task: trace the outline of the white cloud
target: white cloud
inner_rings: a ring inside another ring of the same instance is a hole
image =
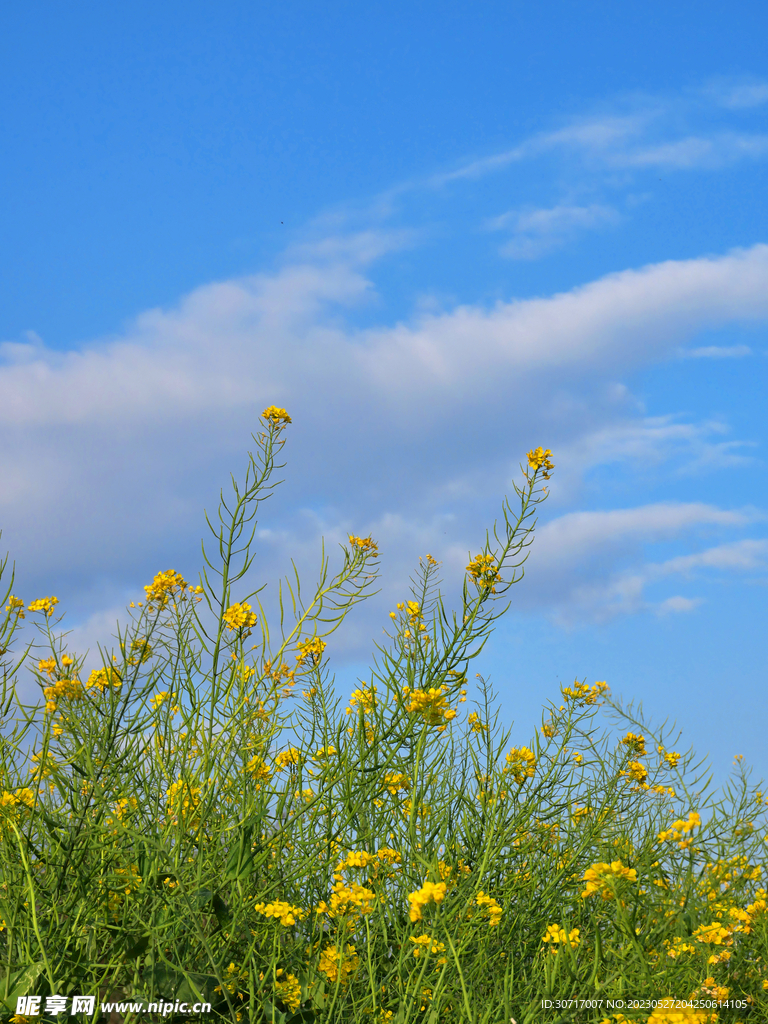
[[[703,597],[670,596],[657,602],[647,600],[646,589],[675,575],[695,581],[704,570],[716,573],[752,573],[765,570],[768,557],[768,541],[760,539],[733,541],[691,554],[672,558],[660,563],[642,562],[640,544],[682,534],[688,537],[695,526],[747,524],[751,518],[750,513],[725,513],[707,506],[691,505],[674,508],[637,509],[620,512],[576,514],[563,536],[558,536],[558,523],[553,524],[555,537],[547,536],[546,526],[531,554],[526,601],[537,600],[565,625],[606,621],[617,616],[649,611],[660,613],[690,611],[702,603]],[[616,571],[618,553],[634,563],[632,567]],[[647,528],[643,529],[643,514],[650,512]],[[595,529],[604,526],[604,536]],[[568,539],[574,546],[574,554],[568,544]],[[562,560],[555,559],[562,552]]]
[[[682,170],[698,168],[720,168],[746,158],[757,159],[768,153],[768,135],[758,134],[719,133],[709,137],[691,136],[645,147],[630,149],[612,154],[609,162],[618,167],[647,167]]]
[[[762,81],[744,82],[721,81],[713,83],[704,90],[705,95],[711,96],[719,106],[734,110],[746,110],[768,103],[768,83]]]
[[[768,541],[747,539],[717,546],[698,553],[672,558],[658,565],[650,566],[647,571],[650,579],[676,574],[692,574],[695,570],[705,568],[724,569],[742,571],[750,571],[763,568],[768,550]]]
[[[650,110],[626,116],[605,116],[579,119],[570,125],[557,130],[538,133],[517,146],[503,152],[474,160],[452,171],[432,176],[430,182],[431,186],[438,187],[454,181],[477,179],[513,164],[561,149],[578,150],[594,155],[611,153],[624,147],[629,140],[640,135],[655,113]]]
[[[760,245],[725,256],[663,263],[610,275],[590,284],[549,298],[497,303],[491,310],[465,305],[440,315],[426,316],[415,323],[366,332],[357,360],[365,375],[384,393],[398,391],[401,401],[417,392],[428,406],[432,389],[439,393],[480,382],[492,371],[498,383],[522,382],[520,374],[546,372],[551,379],[579,370],[610,372],[653,361],[669,351],[672,344],[711,324],[765,319],[768,314],[768,246]]]
[[[651,541],[673,536],[696,526],[706,525],[740,527],[754,521],[754,512],[724,510],[702,503],[675,503],[667,502],[627,509],[570,513],[548,523],[539,531],[534,562],[547,566],[576,565],[617,543],[636,540]]]
[[[679,416],[628,418],[625,413],[626,404],[618,400],[617,411],[625,414],[615,416],[610,423],[558,447],[563,470],[557,474],[556,486],[573,495],[587,472],[594,467],[628,465],[636,477],[656,474],[665,463],[679,476],[726,468],[742,468],[754,462],[754,457],[744,450],[756,447],[755,442],[721,439],[731,431],[727,424],[715,419],[697,423],[683,422]]]
[[[512,229],[512,238],[499,250],[503,256],[520,259],[534,259],[562,245],[578,232],[616,224],[621,220],[618,212],[612,208],[601,204],[582,206],[562,204],[551,208],[529,209],[508,212],[488,220],[485,226],[490,230]]]
[[[203,286],[172,309],[148,311],[119,335],[61,353],[39,345],[0,366],[0,462],[3,539],[18,558],[21,575],[36,590],[58,580],[74,594],[86,595],[97,578],[107,594],[122,594],[169,564],[188,571],[202,523],[200,507],[211,507],[219,486],[243,463],[242,449],[264,406],[275,403],[291,411],[287,493],[272,500],[267,516],[277,500],[307,511],[281,517],[285,541],[264,544],[263,571],[272,573],[291,550],[316,547],[319,535],[378,528],[404,549],[393,570],[399,573],[416,555],[476,545],[477,524],[493,518],[517,461],[543,439],[557,454],[558,474],[575,477],[601,459],[685,450],[689,460],[708,445],[707,428],[660,420],[639,422],[615,376],[667,357],[697,331],[744,320],[768,321],[768,246],[624,271],[558,295],[417,314],[411,320],[362,330],[349,326],[344,311],[376,294],[360,264],[393,243],[368,237],[322,247],[321,262],[288,263],[280,272]],[[640,511],[574,514],[544,528],[537,546],[542,567],[558,548],[559,575],[591,548],[586,536],[630,544],[641,538],[701,526],[739,528],[745,515],[694,505],[680,507],[662,504]],[[719,455],[737,458],[733,441]]]
[[[521,163],[549,156],[560,156],[567,161],[571,179],[577,169],[573,159],[577,157],[592,170],[635,169],[691,170],[720,168],[744,160],[762,159],[768,152],[768,135],[760,131],[724,130],[709,123],[709,108],[702,112],[701,103],[692,104],[681,97],[657,98],[647,96],[635,98],[632,112],[623,114],[602,114],[578,118],[562,128],[538,133],[502,152],[471,160],[461,167],[430,177],[428,185],[439,188],[454,182],[472,181]],[[745,110],[766,103],[768,84],[759,84],[707,90],[716,107]]]
[[[657,614],[664,615],[671,613],[679,614],[693,611],[703,603],[703,599],[697,598],[692,599],[679,595],[667,598],[657,606]]]
[[[750,347],[745,345],[734,345],[730,346],[706,346],[682,350],[680,354],[682,358],[706,358],[711,359],[734,358],[741,358],[752,354]]]

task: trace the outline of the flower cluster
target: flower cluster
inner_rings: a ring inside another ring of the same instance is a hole
[[[328,946],[321,950],[318,968],[332,984],[339,982],[343,987],[348,984],[349,976],[357,970],[360,961],[354,945],[347,943],[345,949],[341,950],[336,946]]]
[[[38,664],[38,670],[46,675],[51,679],[58,669],[57,661],[55,657],[51,657],[46,659],[41,659]],[[74,659],[68,655],[61,656],[61,665],[63,669],[67,669],[74,663]]]
[[[530,450],[527,455],[528,465],[536,471],[543,468],[544,472],[542,473],[544,479],[549,479],[554,465],[551,460],[552,452],[540,446],[535,449]]]
[[[222,615],[222,620],[230,631],[242,629],[250,629],[257,621],[257,617],[247,602],[232,604]]]
[[[38,781],[51,775],[53,770],[57,765],[55,759],[49,751],[45,757],[40,753],[36,752],[32,754],[31,759],[34,765],[30,770],[33,780]]]
[[[341,880],[337,880],[334,885],[329,905],[322,901],[318,904],[317,913],[326,913],[330,918],[343,917],[352,920],[371,913],[377,898],[374,891],[357,883],[346,883]]]
[[[186,818],[197,809],[200,802],[201,787],[191,786],[186,780],[178,780],[171,785],[166,794],[168,798],[167,812],[175,824],[180,817]],[[197,822],[197,818],[188,823],[194,826]]]
[[[444,685],[424,689],[412,690],[408,687],[404,687],[402,692],[407,701],[406,710],[410,713],[417,713],[427,725],[437,726],[438,731],[444,731],[447,727],[447,723],[454,719],[458,712],[448,706],[447,692],[448,688]]]
[[[122,678],[116,667],[111,666],[107,666],[97,670],[93,670],[90,674],[86,684],[87,688],[95,688],[103,693],[110,685],[118,689],[122,684]]]
[[[476,905],[486,911],[489,917],[489,927],[494,927],[498,925],[501,919],[502,913],[502,908],[494,898],[487,895],[481,890],[478,893],[475,899]]]
[[[291,973],[285,973],[283,969],[277,969],[275,973],[275,992],[278,997],[291,1011],[295,1011],[299,1008],[301,1001],[301,985],[297,977]]]
[[[8,603],[4,609],[11,614],[15,614],[18,618],[25,619],[24,602],[22,599],[9,594]]]
[[[224,985],[228,991],[240,997],[243,995],[240,990],[241,984],[248,980],[248,972],[236,966],[235,962],[230,962],[224,973]],[[222,986],[215,986],[214,991],[222,993]]]
[[[246,763],[246,770],[253,776],[256,781],[256,788],[260,789],[263,783],[269,782],[273,772],[259,755],[255,755]]]
[[[179,595],[189,586],[181,575],[173,570],[157,573],[151,584],[144,586],[148,610],[160,609],[164,608],[171,598]]]
[[[586,883],[586,887],[580,896],[586,897],[599,892],[604,900],[609,900],[615,897],[616,889],[626,883],[636,882],[637,878],[636,869],[625,867],[620,859],[609,863],[600,862],[594,864],[584,872],[583,879]]]
[[[423,612],[418,602],[412,600],[405,602],[397,602],[397,611],[405,612],[405,621],[402,635],[405,640],[413,643],[420,640],[427,644],[431,643],[431,638],[427,632],[427,627],[423,619]],[[390,612],[390,618],[397,619],[396,612]]]
[[[84,694],[83,688],[81,682],[76,679],[68,679],[64,678],[57,681],[53,686],[45,687],[43,691],[46,701],[45,710],[49,713],[57,711],[58,701],[62,699],[69,700],[79,700],[83,698]]]
[[[580,928],[573,928],[568,934],[562,926],[555,924],[549,924],[542,939],[543,943],[550,944],[551,951],[555,953],[555,946],[559,944],[567,944],[572,948],[577,948],[581,941],[579,936],[580,932]]]
[[[438,942],[428,935],[410,936],[409,941],[414,943],[415,947],[412,951],[414,958],[419,959],[423,951],[429,955],[436,954],[442,954],[445,950],[445,944]],[[438,966],[447,963],[447,959],[441,955],[437,961]]]
[[[297,919],[300,920],[306,917],[306,911],[299,907],[294,906],[284,901],[274,901],[267,904],[261,902],[254,904],[254,910],[268,918],[273,918],[280,921],[280,924],[286,927],[295,925]]]
[[[363,682],[362,688],[359,688],[353,691],[350,697],[348,706],[345,710],[346,715],[351,715],[356,709],[363,712],[364,717],[368,717],[376,707],[377,701],[377,689],[375,685],[368,686]]]
[[[285,751],[278,753],[274,759],[275,770],[279,771],[288,768],[292,770],[301,765],[304,759],[302,752],[298,748],[292,747]]]
[[[138,637],[132,640],[130,650],[130,656],[127,661],[131,665],[142,664],[149,660],[153,655],[153,650],[146,637]]]
[[[411,922],[422,920],[422,910],[430,902],[440,903],[444,898],[447,890],[447,886],[446,882],[434,883],[426,881],[420,889],[408,895],[407,899],[410,904],[409,914]]]
[[[664,761],[669,768],[676,769],[681,759],[682,754],[672,751],[666,751],[661,744],[657,748],[659,755],[663,757]]]
[[[624,776],[637,783],[644,783],[648,775],[648,769],[640,762],[636,760],[632,760],[628,764],[626,769],[621,771],[619,775]]]
[[[575,704],[594,705],[598,704],[601,697],[610,691],[606,682],[597,682],[591,687],[585,683],[580,685],[576,679],[573,687],[565,687],[561,688],[561,693],[566,700]]]
[[[266,420],[277,430],[283,429],[285,425],[289,424],[293,421],[284,408],[280,408],[272,405],[263,410],[262,417]]]
[[[496,584],[503,581],[492,554],[477,554],[466,567],[466,570],[480,589],[490,590],[491,593],[496,593]]]
[[[510,774],[518,786],[523,785],[528,778],[532,778],[535,774],[537,759],[533,752],[528,747],[524,746],[519,748],[512,748],[506,756],[507,767],[505,772]]]
[[[47,617],[52,617],[55,606],[60,602],[56,596],[51,596],[35,600],[29,604],[27,610],[32,612],[39,611],[43,611]]]
[[[366,556],[374,558],[379,556],[377,543],[370,536],[363,538],[351,534],[348,535],[350,545],[355,548],[363,552]]]
[[[629,732],[620,740],[621,744],[626,745],[635,757],[641,757],[646,756],[645,736]]]
[[[318,637],[313,637],[300,642],[297,645],[298,652],[296,659],[299,666],[303,665],[307,661],[315,667],[321,661],[323,653],[327,646],[325,641]]]
[[[31,809],[35,800],[34,792],[26,787],[13,792],[4,790],[0,796],[0,836],[2,836],[6,823],[18,820],[19,814],[24,808]]]
[[[699,814],[695,812],[689,812],[687,820],[680,819],[673,822],[668,830],[662,830],[658,835],[658,843],[671,842],[677,842],[680,849],[688,849],[692,842],[692,837],[683,840],[683,835],[686,835],[701,824],[701,818]]]
[[[0,797],[0,807],[6,808],[9,807],[14,807],[21,804],[31,808],[34,802],[34,792],[30,789],[25,787],[18,790],[14,793],[5,790]]]

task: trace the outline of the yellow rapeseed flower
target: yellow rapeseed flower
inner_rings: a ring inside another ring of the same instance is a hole
[[[468,717],[468,723],[471,727],[472,731],[476,733],[481,733],[487,731],[488,726],[481,721],[478,714],[475,712],[471,712]]]
[[[648,775],[648,770],[640,761],[634,760],[628,763],[626,770],[622,770],[619,774],[628,778],[638,783],[644,783]]]
[[[411,904],[409,913],[411,922],[415,922],[422,919],[422,909],[430,902],[440,903],[444,898],[447,890],[447,886],[445,882],[435,883],[426,881],[420,889],[408,895],[408,902]]]
[[[325,641],[318,637],[313,637],[300,642],[297,645],[298,653],[295,658],[300,666],[306,661],[310,661],[311,665],[317,665],[321,661],[323,653],[327,645]]]
[[[489,917],[489,927],[494,927],[498,925],[501,919],[502,913],[502,908],[494,898],[487,895],[481,890],[475,898],[475,904],[487,912]]]
[[[540,468],[544,470],[543,475],[544,479],[549,479],[554,465],[551,460],[552,452],[540,446],[528,452],[527,457],[529,466],[536,471]]]
[[[27,610],[34,612],[35,611],[43,611],[47,617],[52,617],[55,606],[60,602],[58,598],[54,596],[50,596],[33,601],[28,606]]]
[[[496,584],[503,581],[493,555],[485,553],[476,555],[465,568],[480,590],[490,590],[490,593],[496,593]]]
[[[522,786],[527,780],[535,775],[537,760],[533,752],[528,747],[524,746],[519,748],[512,748],[506,756],[507,767],[503,770],[511,775],[518,786]]]
[[[363,538],[351,534],[348,535],[350,544],[353,548],[357,548],[361,551],[368,557],[374,558],[379,556],[378,547],[377,543],[370,536]]]
[[[458,712],[448,706],[447,686],[442,686],[412,690],[408,687],[403,687],[403,695],[407,701],[406,710],[410,713],[418,713],[427,725],[437,726],[438,731],[444,731],[447,727],[447,723],[453,720]]]
[[[24,605],[24,601],[17,597],[10,595],[8,599],[8,603],[5,608],[6,611],[12,614],[16,614],[17,618],[25,619]]]
[[[275,991],[278,997],[291,1011],[295,1011],[299,1008],[301,1001],[301,985],[298,979],[294,974],[290,973],[285,974],[283,969],[277,969],[275,973],[276,978],[275,985]]]
[[[636,757],[642,757],[646,755],[645,736],[629,732],[620,741],[622,744],[627,746]]]
[[[565,687],[561,688],[561,692],[566,700],[575,703],[582,703],[586,705],[595,705],[599,703],[599,698],[605,695],[610,691],[606,682],[597,682],[591,687],[585,683],[581,684],[576,680],[573,687]]]
[[[432,954],[439,954],[445,952],[445,944],[439,942],[428,935],[415,936],[409,937],[409,941],[415,944],[415,948],[412,950],[414,958],[419,959],[423,951]],[[437,961],[438,966],[444,964],[448,961],[445,957],[440,957]]]
[[[189,586],[181,575],[173,570],[157,573],[151,584],[144,586],[148,610],[163,609],[174,596],[181,596]]]
[[[107,687],[111,685],[118,689],[122,684],[122,680],[119,672],[114,666],[107,666],[107,667],[92,671],[90,674],[86,684],[87,688],[96,688],[103,693]]]
[[[344,951],[335,946],[327,946],[321,951],[318,968],[327,978],[332,983],[340,982],[342,986],[347,986],[350,976],[358,968],[360,960],[354,945],[347,943]]]
[[[562,926],[555,924],[549,924],[542,939],[542,943],[550,944],[552,953],[555,951],[554,947],[558,944],[567,944],[572,948],[577,948],[581,941],[579,936],[580,932],[580,928],[574,928],[568,934]]]
[[[247,602],[232,604],[222,615],[222,620],[230,631],[241,629],[250,629],[257,621],[257,617]]]
[[[275,769],[279,771],[288,768],[292,770],[301,764],[305,757],[298,748],[292,747],[285,751],[278,753],[274,759]]]
[[[284,408],[281,408],[271,405],[262,411],[262,417],[273,425],[276,430],[283,429],[285,425],[289,424],[293,421]]]
[[[284,901],[274,901],[269,903],[260,902],[254,905],[254,910],[268,918],[273,918],[280,921],[281,925],[288,927],[295,925],[297,919],[300,920],[306,917],[306,911],[299,907],[294,906]]]
[[[637,878],[636,869],[631,869],[623,865],[622,861],[618,860],[610,863],[596,863],[586,870],[583,876],[586,886],[580,896],[585,897],[599,892],[604,900],[615,898],[615,890],[618,886],[628,882],[635,882]]]

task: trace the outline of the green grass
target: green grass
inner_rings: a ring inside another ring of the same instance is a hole
[[[257,509],[271,493],[288,417],[270,407],[243,482],[221,500],[198,585],[170,571],[157,575],[96,671],[81,680],[83,660],[55,630],[55,601],[19,602],[8,582],[0,638],[3,674],[0,828],[0,1013],[13,1020],[18,995],[93,994],[100,1000],[210,1001],[213,1019],[260,1022],[436,1022],[679,1021],[768,1020],[765,895],[761,868],[766,848],[766,801],[739,763],[723,792],[712,792],[704,768],[632,708],[618,707],[605,684],[576,683],[556,694],[534,736],[514,743],[485,681],[469,672],[503,607],[504,594],[519,580],[551,464],[542,450],[532,453],[517,495],[468,567],[459,611],[445,610],[435,559],[425,556],[389,622],[388,643],[377,645],[369,676],[346,700],[336,696],[329,672],[330,634],[377,583],[378,550],[371,538],[350,538],[334,571],[323,552],[318,584],[305,591],[294,569],[281,588],[278,619],[270,629],[258,593],[248,593]],[[32,670],[42,690],[37,706],[22,705],[15,694],[19,674]],[[682,1017],[631,1000],[700,1000]],[[23,643],[22,617],[38,625],[34,645]]]

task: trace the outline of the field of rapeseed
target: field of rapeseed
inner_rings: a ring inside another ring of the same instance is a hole
[[[89,673],[55,627],[57,598],[20,599],[6,574],[0,634],[3,685],[0,799],[0,1012],[4,1020],[56,1021],[58,1016],[15,1014],[18,996],[92,994],[99,1000],[209,1001],[213,1020],[281,1023],[470,1024],[640,1021],[654,1023],[768,1020],[767,920],[763,868],[768,833],[765,798],[738,762],[724,792],[711,793],[692,754],[613,699],[605,682],[577,682],[554,695],[535,734],[522,744],[501,724],[489,686],[469,671],[521,570],[553,463],[547,450],[529,452],[515,511],[505,500],[502,520],[467,564],[460,609],[444,608],[435,559],[426,554],[389,622],[367,678],[344,700],[335,695],[328,667],[333,630],[377,582],[378,552],[374,539],[351,536],[335,569],[324,554],[318,583],[308,591],[295,574],[282,585],[279,620],[269,624],[258,593],[248,593],[257,507],[269,495],[290,419],[283,409],[267,408],[245,480],[223,495],[198,583],[170,570],[157,573],[98,668]],[[41,690],[36,706],[20,703],[15,687],[31,668]]]

